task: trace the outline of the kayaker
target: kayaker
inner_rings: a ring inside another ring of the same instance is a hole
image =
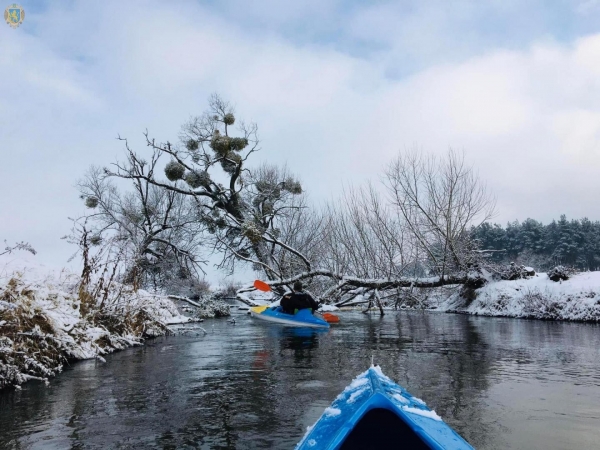
[[[307,293],[303,291],[303,286],[300,281],[296,281],[293,286],[293,293],[284,295],[280,303],[284,313],[293,314],[300,310],[308,308],[312,309],[313,314],[318,308],[318,303]]]

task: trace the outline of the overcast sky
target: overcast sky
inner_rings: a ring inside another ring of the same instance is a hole
[[[25,240],[33,244],[42,263],[63,265],[73,249],[59,238],[69,231],[69,219],[85,212],[73,186],[90,164],[107,165],[123,154],[117,135],[128,137],[134,147],[144,152],[142,132],[147,128],[158,140],[176,140],[182,122],[205,109],[208,95],[215,91],[236,105],[237,117],[258,123],[263,148],[255,160],[287,164],[299,176],[315,203],[334,197],[344,185],[377,178],[383,166],[401,150],[415,146],[441,154],[450,147],[462,149],[498,198],[497,222],[532,218],[546,222],[560,216],[600,220],[600,1],[387,1],[283,0],[130,1],[21,1],[27,17],[18,29],[0,24],[0,130],[2,159],[0,165],[0,238],[11,242]]]

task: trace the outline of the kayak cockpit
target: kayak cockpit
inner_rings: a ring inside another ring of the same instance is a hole
[[[453,430],[432,410],[428,408],[423,401],[413,396],[386,376],[377,365],[372,367],[354,379],[322,414],[313,427],[309,427],[295,450],[344,450],[363,449],[474,450],[465,440]]]
[[[431,448],[416,434],[414,430],[410,427],[395,413],[385,408],[375,408],[370,410],[360,419],[341,445],[340,450],[357,450],[376,449],[380,450],[393,449],[430,450]]]

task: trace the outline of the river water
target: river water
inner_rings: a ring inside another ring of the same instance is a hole
[[[202,323],[208,334],[172,336],[150,340],[146,345],[107,356],[106,363],[86,361],[73,364],[47,386],[34,382],[26,383],[21,391],[0,392],[0,449],[193,448],[220,449],[293,448],[308,427],[356,375],[368,367],[372,357],[390,377],[422,399],[477,449],[600,449],[600,326],[592,324],[562,323],[417,312],[391,312],[382,318],[353,312],[341,313],[341,323],[327,332],[298,331],[257,321],[235,310],[236,325],[219,318]]]

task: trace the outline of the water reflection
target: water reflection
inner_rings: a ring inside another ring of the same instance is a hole
[[[217,320],[203,324],[210,334],[198,337],[170,337],[151,341],[144,347],[109,356],[107,364],[91,361],[76,364],[47,386],[29,383],[22,390],[0,393],[0,448],[253,448],[293,448],[305,429],[355,376],[367,368],[373,358],[387,374],[430,405],[477,448],[594,448],[600,411],[599,367],[600,327],[592,325],[482,318],[458,315],[404,312],[383,317],[344,312],[341,323],[326,331],[288,328],[260,323],[240,313],[236,325]]]
[[[318,348],[318,336],[328,332],[325,330],[320,330],[309,328],[284,328],[278,327],[275,333],[273,333],[280,343],[282,351],[283,350],[289,349],[304,355],[303,350],[312,350]],[[305,354],[309,356],[310,351]]]

